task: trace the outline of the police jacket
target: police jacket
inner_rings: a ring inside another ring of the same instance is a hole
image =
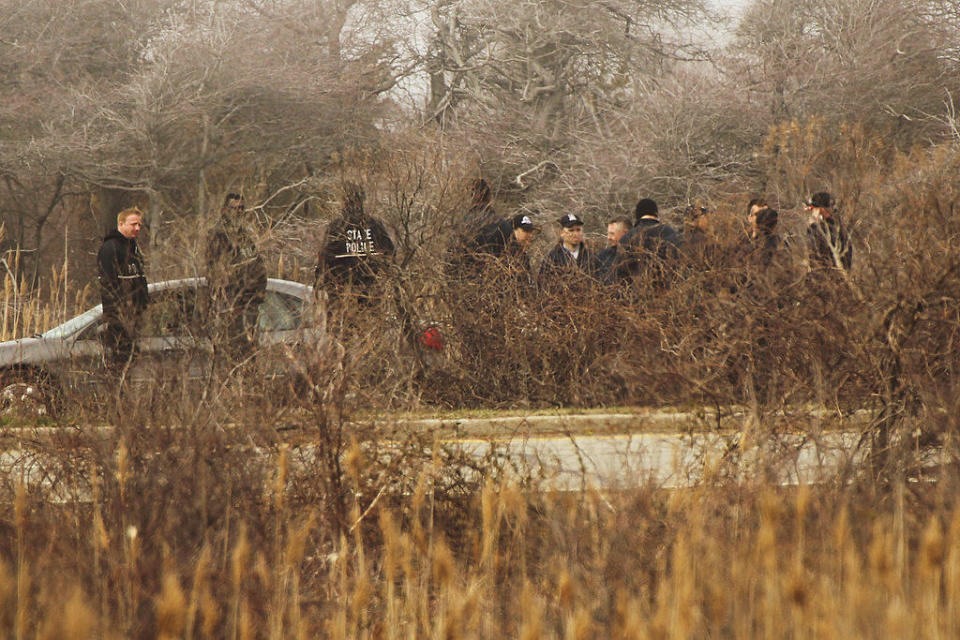
[[[115,228],[107,234],[99,250],[97,258],[98,272],[98,279],[104,315],[114,319],[130,313],[137,314],[148,305],[148,290],[144,270],[144,262],[135,239],[128,239]]]
[[[372,283],[381,269],[394,253],[394,245],[384,225],[378,220],[361,212],[345,214],[331,223],[327,230],[325,243],[321,251],[315,273],[318,282],[325,280],[335,286],[342,286],[349,283],[362,286]]]

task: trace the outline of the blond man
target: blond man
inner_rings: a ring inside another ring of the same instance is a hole
[[[136,240],[143,226],[142,214],[138,208],[129,208],[120,212],[117,217],[117,228],[112,230],[105,236],[97,257],[99,287],[106,326],[104,335],[108,358],[116,362],[128,361],[133,356],[133,341],[142,314],[148,303],[147,282],[144,269],[144,261]]]

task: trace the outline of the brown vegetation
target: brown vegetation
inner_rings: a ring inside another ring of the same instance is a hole
[[[960,629],[960,521],[957,488],[960,174],[955,107],[958,15],[951,3],[910,0],[841,3],[756,0],[723,53],[681,41],[672,29],[706,16],[702,2],[531,2],[531,13],[502,2],[89,2],[66,5],[50,0],[27,3],[0,18],[0,191],[1,338],[39,332],[91,306],[92,255],[105,221],[133,201],[148,213],[144,244],[151,281],[200,274],[210,211],[226,191],[241,191],[255,214],[270,275],[310,282],[325,223],[336,215],[344,182],[363,184],[369,209],[391,229],[398,251],[371,308],[330,310],[323,339],[311,349],[272,350],[242,365],[220,357],[206,359],[199,379],[163,371],[152,385],[128,385],[98,370],[85,390],[66,388],[56,416],[1,415],[0,637],[335,638],[434,637],[456,638],[955,637]],[[666,491],[640,478],[632,489],[555,492],[492,444],[484,458],[384,417],[399,408],[592,407],[626,405],[746,407],[751,442],[791,429],[814,441],[828,420],[866,412],[852,460],[823,485],[783,488],[767,482],[784,460],[733,448],[696,488]],[[642,196],[656,197],[668,223],[691,201],[711,208],[713,250],[676,267],[668,288],[643,279],[620,291],[578,281],[548,295],[492,269],[478,286],[447,269],[450,248],[475,226],[468,212],[469,185],[480,174],[491,184],[498,216],[528,211],[546,228],[531,249],[535,266],[554,241],[548,226],[565,212],[577,212],[594,238]],[[817,273],[805,263],[803,198],[823,188],[833,192],[855,249],[852,271]],[[760,270],[738,250],[747,200],[759,194],[778,209],[786,247],[774,268]],[[438,321],[448,341],[442,355],[420,348],[410,327]],[[427,14],[430,41],[391,26]],[[417,76],[430,84],[425,106],[402,98]],[[294,376],[268,378],[279,363]]]

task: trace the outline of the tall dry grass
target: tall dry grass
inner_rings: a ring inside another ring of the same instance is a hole
[[[20,268],[21,255],[17,250],[0,255],[0,278],[3,282],[2,297],[0,301],[0,341],[10,340],[27,335],[42,333],[96,304],[89,285],[77,287],[68,279],[69,263],[53,267],[42,287],[37,283],[31,282]],[[0,223],[0,243],[3,239],[4,229]]]
[[[598,490],[570,494],[532,491],[510,482],[491,482],[463,497],[463,520],[452,519],[433,482],[445,469],[428,464],[420,469],[413,494],[386,499],[361,515],[364,503],[353,504],[354,525],[338,533],[311,506],[289,502],[291,487],[302,478],[281,452],[264,479],[258,514],[237,509],[189,547],[172,531],[152,530],[103,516],[113,508],[101,494],[84,507],[42,505],[29,489],[16,492],[10,535],[18,542],[0,565],[0,626],[6,637],[328,638],[690,638],[955,637],[960,630],[960,515],[954,498],[955,472],[943,472],[939,484],[920,488],[897,485],[889,501],[876,501],[866,488],[834,485],[780,489],[757,481],[665,492],[650,486],[616,494]],[[100,514],[92,531],[80,512]],[[127,495],[127,508],[136,513],[143,505]]]

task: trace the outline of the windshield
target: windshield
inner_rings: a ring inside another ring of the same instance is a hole
[[[101,304],[77,316],[58,326],[53,328],[42,334],[42,338],[56,338],[60,339],[68,337],[81,330],[93,322],[102,315]]]

